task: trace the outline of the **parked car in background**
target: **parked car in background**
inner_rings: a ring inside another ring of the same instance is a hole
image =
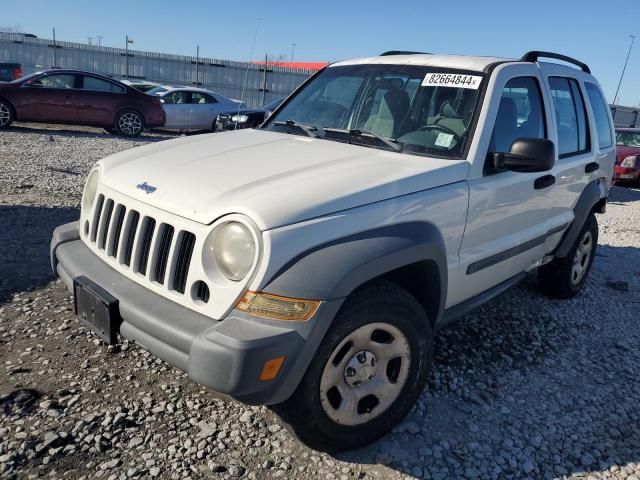
[[[216,131],[243,129],[244,128],[255,128],[262,124],[267,117],[282,103],[285,97],[282,97],[267,103],[258,109],[237,109],[225,112],[219,114],[216,121]]]
[[[141,80],[128,80],[124,79],[126,80],[121,80],[123,83],[136,89],[144,93],[146,93],[153,89],[163,86],[159,83]]]
[[[32,74],[8,83],[0,83],[0,129],[6,128],[14,121],[26,121],[94,126],[104,128],[110,132],[129,137],[137,136],[146,128],[163,126],[165,117],[160,100],[149,96],[129,86],[105,76],[82,71],[55,69]]]
[[[15,80],[22,77],[23,73],[22,68],[20,63],[0,63],[0,81],[7,82]]]
[[[214,92],[204,89],[188,87],[169,88],[169,90],[159,95],[166,117],[164,128],[179,130],[215,130],[215,124],[218,113],[239,108],[246,108],[245,104],[228,98]]]
[[[626,182],[632,182],[640,187],[640,128],[618,128],[616,131],[616,163],[614,171],[614,180],[621,183]]]

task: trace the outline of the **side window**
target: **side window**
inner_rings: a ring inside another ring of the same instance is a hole
[[[34,86],[47,88],[64,89],[71,89],[75,88],[75,82],[76,76],[72,74],[53,74],[51,75],[45,75],[36,78],[28,83],[29,86]]]
[[[203,93],[197,92],[192,92],[191,95],[191,103],[194,104],[207,104],[216,103],[215,99],[209,95]]]
[[[584,152],[589,150],[589,142],[585,108],[581,93],[577,82],[573,79],[558,77],[550,77],[549,82],[554,106],[558,135],[558,153],[560,157],[565,157]]]
[[[599,147],[602,149],[612,146],[612,131],[609,118],[607,105],[598,87],[591,83],[585,81],[585,86],[592,108],[594,114],[599,143]]]
[[[490,152],[509,152],[514,141],[519,138],[546,138],[546,123],[544,117],[544,111],[539,84],[535,77],[517,77],[508,81],[503,89],[490,146]]]
[[[184,104],[189,103],[189,92],[182,91],[178,91],[162,96],[166,104]]]
[[[83,89],[88,90],[106,92],[111,92],[124,93],[125,89],[121,86],[111,82],[101,79],[90,76],[83,76]]]

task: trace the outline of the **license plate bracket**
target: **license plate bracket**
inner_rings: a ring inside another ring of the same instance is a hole
[[[117,343],[117,335],[121,321],[119,310],[119,301],[104,289],[84,276],[80,276],[73,279],[74,302],[75,315],[95,333],[108,344],[112,345]]]

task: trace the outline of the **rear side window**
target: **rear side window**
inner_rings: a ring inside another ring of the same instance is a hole
[[[544,112],[538,80],[532,77],[517,77],[508,81],[503,89],[490,146],[490,152],[509,152],[514,141],[519,138],[545,138],[547,133],[544,118]]]
[[[586,113],[583,99],[577,81],[568,78],[558,77],[549,77],[549,83],[552,95],[557,127],[558,139],[558,152],[560,157],[565,157],[589,151],[589,139]]]
[[[83,89],[87,90],[105,92],[111,92],[124,93],[125,89],[121,86],[111,82],[101,79],[89,76],[83,76]]]
[[[591,83],[585,82],[585,86],[592,108],[594,114],[600,149],[611,147],[613,143],[612,136],[612,131],[609,119],[608,108],[606,103],[598,87]]]

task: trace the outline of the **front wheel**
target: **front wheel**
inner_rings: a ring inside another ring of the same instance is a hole
[[[12,107],[4,100],[0,100],[0,129],[8,128],[14,120],[14,116]]]
[[[588,277],[595,255],[598,239],[598,224],[594,214],[590,213],[582,229],[568,255],[564,258],[556,258],[551,262],[539,268],[538,277],[540,286],[547,295],[554,298],[567,299],[576,295],[583,287]]]
[[[308,446],[322,451],[335,452],[357,448],[370,443],[392,430],[410,411],[426,382],[432,366],[433,338],[431,325],[422,307],[411,294],[391,283],[380,282],[357,291],[349,297],[325,337],[299,386],[290,399],[274,408],[292,433]]]
[[[114,124],[114,128],[117,134],[126,137],[137,137],[142,133],[144,126],[144,119],[140,113],[134,110],[124,110],[117,114]]]

